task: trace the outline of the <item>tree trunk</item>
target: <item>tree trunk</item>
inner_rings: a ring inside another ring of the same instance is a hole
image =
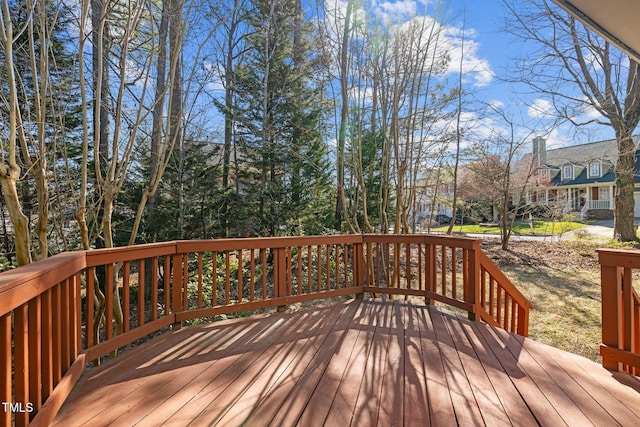
[[[160,25],[158,29],[158,47],[156,87],[153,114],[152,132],[150,146],[149,184],[146,195],[143,199],[147,204],[147,222],[153,231],[152,241],[156,239],[157,231],[153,224],[157,205],[155,193],[153,189],[160,161],[160,147],[162,138],[163,120],[163,114],[165,110],[166,79],[167,46],[169,11],[166,2],[163,3]],[[136,217],[136,223],[140,222]],[[135,235],[131,240],[135,240]]]
[[[23,213],[16,185],[20,178],[20,168],[17,163],[17,141],[19,106],[14,64],[13,43],[13,29],[8,2],[4,0],[1,5],[3,11],[0,15],[2,20],[0,41],[4,51],[6,70],[6,83],[8,87],[8,103],[9,113],[7,134],[8,132],[6,156],[4,152],[0,159],[0,184],[14,229],[16,248],[16,261],[19,266],[31,263],[31,252],[29,220]]]
[[[92,24],[94,31],[92,36],[93,40],[92,60],[93,70],[94,96],[100,91],[100,96],[95,98],[101,101],[94,103],[94,140],[98,147],[99,158],[97,159],[102,170],[106,168],[109,146],[108,138],[109,118],[109,110],[108,106],[109,94],[109,62],[108,58],[109,52],[108,41],[109,35],[108,20],[106,17],[106,0],[91,0]],[[101,27],[101,31],[96,30]]]
[[[634,183],[636,159],[634,144],[629,132],[618,137],[618,159],[616,165],[616,177],[615,181],[616,185],[614,220],[614,234],[620,241],[632,241],[637,239],[634,224]]]
[[[340,54],[340,62],[339,66],[340,74],[341,102],[339,130],[337,140],[336,166],[337,168],[337,193],[335,213],[335,228],[340,231],[346,210],[345,201],[344,185],[345,167],[344,161],[348,114],[349,110],[348,81],[348,49],[350,38],[350,27],[353,4],[353,0],[348,0],[347,5]]]
[[[6,167],[6,165],[0,164],[0,182],[5,200],[14,229],[16,253],[16,261],[18,266],[31,263],[30,242],[28,223],[28,218],[23,214],[16,185],[20,175],[20,169],[16,167],[12,168]]]

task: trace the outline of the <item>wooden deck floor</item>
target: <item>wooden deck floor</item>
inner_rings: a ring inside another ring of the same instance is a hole
[[[104,366],[87,370],[56,419],[56,426],[206,425],[345,426],[456,425],[560,425],[581,426],[640,425],[640,382],[635,378],[612,373],[591,361],[435,308],[399,302],[355,300],[335,305],[190,327],[157,337]]]

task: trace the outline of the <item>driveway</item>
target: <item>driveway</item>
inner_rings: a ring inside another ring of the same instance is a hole
[[[613,238],[613,220],[599,220],[586,225],[576,230],[564,233],[560,236],[556,235],[552,236],[520,235],[511,234],[510,240],[552,241],[569,240],[582,235],[604,240]],[[499,234],[469,233],[465,236],[482,239],[487,238],[500,238]],[[639,218],[636,223],[640,222]]]
[[[598,220],[591,224],[588,224],[578,229],[564,234],[561,239],[564,240],[576,237],[582,235],[588,236],[600,239],[610,239],[614,237],[613,232],[613,226],[614,228],[613,220]]]

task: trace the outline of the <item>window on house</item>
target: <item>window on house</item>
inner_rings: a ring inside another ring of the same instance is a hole
[[[543,168],[539,170],[539,176],[541,181],[547,181],[549,178],[549,171],[547,168]]]
[[[598,163],[591,163],[589,167],[589,173],[590,177],[598,177],[601,175],[600,168],[600,164]]]
[[[569,179],[573,179],[573,166],[571,165],[564,165],[562,169],[562,179],[566,180]]]

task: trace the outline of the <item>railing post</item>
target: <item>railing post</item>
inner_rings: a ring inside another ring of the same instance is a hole
[[[619,324],[621,313],[620,300],[622,288],[621,274],[617,266],[601,265],[601,281],[602,303],[602,341],[603,345],[614,348],[619,348],[621,336],[621,328]],[[602,356],[602,364],[605,368],[613,370],[619,370],[619,363],[615,360]]]
[[[435,291],[436,277],[435,247],[432,243],[427,242],[425,237],[425,292],[431,292]],[[434,305],[434,299],[426,297],[424,302],[428,305]]]
[[[364,265],[364,241],[362,241],[353,245],[354,257],[354,269],[353,273],[354,277],[354,286],[360,287],[364,288],[364,274],[365,270]],[[364,299],[364,291],[355,294],[356,299]]]
[[[468,262],[467,283],[465,283],[465,301],[471,305],[471,309],[468,313],[468,319],[474,321],[476,320],[476,313],[480,298],[481,292],[480,287],[481,283],[480,276],[480,242],[477,240],[473,242],[473,248],[468,251]]]
[[[182,276],[183,268],[183,254],[175,254],[171,257],[173,258],[172,267],[173,272],[172,283],[172,308],[171,312],[174,314],[182,310],[182,300],[183,280]],[[177,330],[181,328],[181,322],[176,321],[176,322],[172,324],[172,329]]]
[[[529,314],[529,310],[519,304],[518,307],[518,312],[517,333],[522,336],[527,336],[528,334]]]
[[[14,375],[12,367],[12,326],[11,311],[8,314],[0,315],[0,402],[9,402],[13,400],[12,391],[12,379]],[[11,425],[11,413],[8,411],[0,411],[0,425]]]
[[[287,275],[286,268],[286,248],[275,248],[274,269],[274,290],[276,299],[286,296],[286,279]],[[286,305],[281,305],[277,306],[277,312],[282,312],[286,311],[287,307]]]

